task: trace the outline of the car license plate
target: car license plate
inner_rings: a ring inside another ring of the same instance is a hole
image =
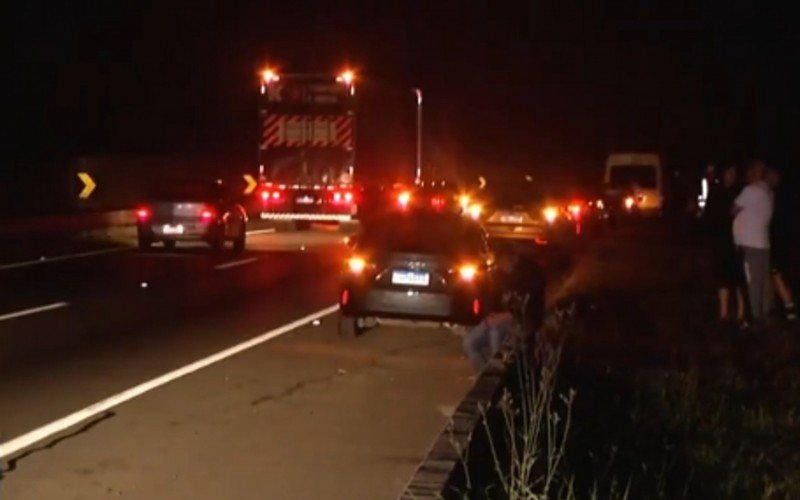
[[[400,285],[423,286],[428,286],[430,281],[430,277],[429,273],[421,272],[395,270],[392,274],[392,283]]]
[[[523,222],[523,215],[511,214],[510,215],[506,214],[501,216],[501,222],[506,223],[511,223],[518,224]]]
[[[162,228],[163,234],[168,235],[179,235],[184,234],[184,226],[181,224],[175,225],[165,224]]]

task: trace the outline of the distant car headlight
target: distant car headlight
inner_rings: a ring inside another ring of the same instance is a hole
[[[625,207],[627,210],[631,210],[634,206],[636,202],[634,198],[635,197],[629,196],[624,199],[624,203]]]
[[[480,217],[483,211],[483,207],[479,204],[473,204],[468,207],[468,213],[470,217],[474,220],[478,220]]]

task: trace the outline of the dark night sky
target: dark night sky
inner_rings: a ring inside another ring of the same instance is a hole
[[[44,159],[82,153],[149,153],[205,151],[248,158],[255,149],[254,123],[256,70],[270,60],[289,70],[335,70],[348,60],[363,72],[426,89],[426,134],[431,161],[480,167],[491,164],[593,167],[611,150],[621,148],[657,148],[675,165],[699,166],[708,159],[739,160],[751,154],[765,155],[784,166],[798,163],[798,82],[796,74],[798,44],[793,13],[754,7],[755,3],[720,2],[716,8],[688,2],[628,1],[588,2],[393,1],[365,7],[350,2],[196,2],[67,2],[18,2],[11,16],[11,91],[6,93],[10,111],[12,165],[33,158]]]

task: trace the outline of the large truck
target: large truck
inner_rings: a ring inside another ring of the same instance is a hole
[[[332,221],[347,221],[357,217],[362,190],[365,185],[406,180],[414,174],[414,96],[410,89],[384,83],[361,82],[351,70],[337,74],[281,74],[268,70],[263,73],[259,96],[259,121],[261,133],[258,154],[259,183],[258,202],[261,219],[293,222],[297,228],[307,227],[311,222]]]

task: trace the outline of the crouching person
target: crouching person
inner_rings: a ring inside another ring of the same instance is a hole
[[[516,333],[526,335],[539,324],[541,313],[539,304],[543,296],[543,282],[538,266],[528,257],[520,257],[512,247],[502,247],[496,253],[496,266],[493,278],[492,296],[487,303],[487,314],[482,321],[467,332],[463,340],[464,350],[476,372],[481,371],[492,357],[499,351],[509,336]]]

